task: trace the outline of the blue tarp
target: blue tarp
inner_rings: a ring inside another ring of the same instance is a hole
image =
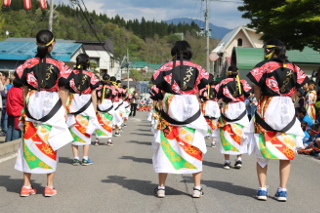
[[[24,61],[35,56],[37,47],[35,42],[28,42],[8,41],[0,41],[0,60],[13,60]],[[81,46],[83,44],[75,43],[56,43],[52,52],[52,56],[56,59],[66,62],[70,62],[71,58]]]

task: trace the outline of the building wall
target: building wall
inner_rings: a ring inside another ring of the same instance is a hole
[[[251,31],[247,31],[248,34],[253,43],[254,43],[256,49],[257,48],[262,48],[263,46],[263,41],[261,40],[260,39],[262,35],[263,34],[256,34],[256,33]]]
[[[115,67],[111,67],[111,60],[110,56],[107,52],[103,51],[90,50],[86,50],[86,53],[89,55],[90,59],[94,59],[91,61],[97,61],[97,70],[99,70],[100,72],[101,69],[108,70],[108,74],[111,76],[113,76],[115,75],[117,70],[116,71]]]

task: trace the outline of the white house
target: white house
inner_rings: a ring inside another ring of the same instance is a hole
[[[226,34],[217,46],[212,52],[212,53],[216,53],[219,57],[214,63],[214,70],[215,76],[225,77],[224,76],[227,69],[231,64],[231,60],[232,52],[234,47],[260,48],[264,47],[263,46],[263,41],[259,40],[263,34],[261,33],[256,34],[256,31],[252,29],[248,28],[244,26],[239,26],[228,33]]]

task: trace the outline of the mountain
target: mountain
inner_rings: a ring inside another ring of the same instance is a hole
[[[212,31],[211,32],[211,38],[215,38],[222,39],[225,35],[227,33],[233,29],[229,29],[222,27],[221,27],[214,25],[211,23],[209,23],[209,27]],[[201,28],[201,27],[205,28],[205,22],[200,20],[195,19],[183,18],[176,18],[174,19],[166,20],[165,22],[169,24],[174,23],[172,24],[177,25],[180,23],[186,23],[191,24],[192,20],[193,21]]]

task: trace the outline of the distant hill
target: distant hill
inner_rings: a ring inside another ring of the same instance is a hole
[[[210,23],[209,22],[209,27],[212,31],[211,32],[211,38],[215,38],[222,39],[226,34],[227,33],[233,29],[229,29],[222,27],[216,26]],[[173,23],[174,24],[176,25],[180,23],[186,23],[190,24],[193,20],[199,27],[201,27],[205,28],[205,22],[200,20],[185,18],[176,18],[174,19],[166,20],[165,22],[169,24]]]

